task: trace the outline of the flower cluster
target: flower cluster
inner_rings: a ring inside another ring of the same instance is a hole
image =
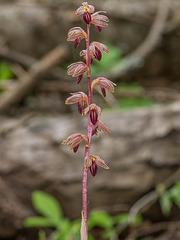
[[[76,62],[71,64],[68,68],[67,74],[73,77],[77,77],[77,84],[80,83],[85,73],[87,74],[88,82],[90,86],[89,91],[89,97],[84,92],[80,92],[72,93],[71,96],[66,99],[66,104],[71,104],[78,103],[78,112],[84,116],[88,115],[88,131],[87,136],[79,133],[71,135],[67,139],[62,142],[69,147],[69,150],[73,149],[76,153],[82,140],[85,140],[86,146],[86,150],[88,149],[89,154],[89,142],[91,142],[91,137],[94,135],[98,136],[98,132],[103,131],[105,135],[108,135],[109,129],[99,118],[102,113],[102,109],[94,103],[92,103],[92,95],[94,86],[96,85],[100,86],[103,96],[106,97],[106,91],[114,92],[114,88],[115,84],[109,80],[104,77],[99,77],[91,82],[90,75],[90,70],[93,58],[100,61],[102,57],[102,52],[109,54],[108,48],[105,44],[98,42],[94,41],[90,43],[89,38],[89,33],[90,25],[93,24],[101,32],[102,28],[108,26],[109,20],[107,16],[103,15],[106,12],[102,11],[95,12],[94,6],[90,5],[86,2],[83,2],[81,6],[76,10],[75,14],[78,16],[83,15],[83,19],[87,26],[87,33],[80,27],[74,27],[69,30],[68,35],[67,41],[74,41],[74,47],[77,48],[83,38],[86,42],[86,49],[80,52],[80,56],[83,57],[83,61]],[[104,162],[99,156],[87,154],[90,156],[85,158],[85,165],[87,169],[90,169],[92,176],[95,176],[97,172],[97,164],[107,169],[108,169],[107,165]]]
[[[93,92],[95,85],[99,86],[101,90],[103,96],[106,97],[106,91],[114,92],[114,88],[115,84],[107,78],[103,77],[99,77],[91,81],[91,65],[94,60],[101,61],[102,57],[102,52],[109,54],[108,48],[105,44],[98,42],[94,41],[90,43],[90,28],[93,24],[100,33],[103,27],[107,27],[109,21],[108,17],[104,15],[105,11],[101,11],[95,12],[94,6],[90,5],[86,2],[83,2],[81,7],[78,8],[75,13],[78,16],[83,15],[83,20],[87,26],[87,31],[85,31],[79,27],[74,27],[69,30],[68,35],[67,41],[71,41],[74,42],[74,47],[77,48],[82,40],[84,39],[86,43],[86,49],[80,51],[80,55],[83,59],[83,61],[79,61],[71,64],[68,68],[67,74],[77,78],[77,84],[80,84],[85,74],[87,75],[87,81],[88,95],[81,91],[76,92],[71,94],[71,96],[66,99],[66,104],[78,104],[78,111],[83,117],[87,115],[87,135],[82,134],[78,133],[73,134],[61,143],[68,146],[70,151],[72,149],[74,153],[78,150],[81,143],[85,140],[85,153],[83,169],[83,184],[82,188],[83,204],[82,216],[81,235],[81,239],[87,239],[87,180],[88,172],[90,172],[94,178],[97,173],[98,165],[105,169],[109,169],[105,162],[97,155],[90,155],[90,147],[92,136],[94,135],[98,136],[99,132],[103,132],[107,136],[110,130],[103,121],[99,119],[99,116],[102,115],[102,109],[97,105],[93,102]]]

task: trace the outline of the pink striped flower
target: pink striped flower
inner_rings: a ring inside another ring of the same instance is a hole
[[[86,41],[87,39],[87,35],[85,31],[80,27],[73,27],[75,28],[71,28],[68,33],[68,36],[67,41],[74,41],[74,45],[76,49],[79,45],[80,42],[84,37]]]
[[[98,134],[98,130],[99,132],[103,131],[105,135],[109,136],[108,135],[108,132],[110,132],[110,129],[106,126],[104,122],[98,119],[95,125],[93,125],[92,134],[93,136],[95,133],[96,136],[100,135]]]
[[[90,169],[90,171],[93,177],[97,174],[98,167],[97,166],[98,164],[101,168],[102,167],[105,169],[109,169],[109,168],[105,162],[105,161],[100,158],[99,156],[95,155],[90,155],[87,159],[85,163],[86,168],[89,169]]]
[[[80,52],[80,56],[82,56],[84,60],[84,62],[86,65],[88,61],[87,50],[83,50]],[[92,65],[92,57],[90,60],[90,61]]]
[[[100,13],[107,13],[104,11],[100,11],[93,13],[91,16],[91,23],[93,23],[98,30],[99,31],[103,30],[102,29],[102,27],[107,27],[108,25],[109,20],[107,16],[103,15],[100,15]]]
[[[101,60],[102,56],[101,50],[102,51],[106,53],[109,54],[109,52],[108,47],[104,44],[97,42],[96,43],[95,41],[91,43],[89,49],[91,57],[97,59],[99,61]]]
[[[106,94],[106,90],[111,91],[109,92],[114,92],[114,87],[116,84],[109,80],[103,77],[100,77],[92,81],[91,87],[92,91],[95,84],[96,84],[100,86],[101,88],[102,93],[105,98]]]
[[[62,144],[67,145],[69,148],[69,150],[73,149],[74,153],[77,152],[78,149],[80,144],[84,139],[85,141],[86,148],[87,147],[89,147],[89,142],[87,136],[79,133],[74,134],[70,135],[67,139],[62,142]]]
[[[67,73],[68,75],[72,75],[72,77],[77,77],[84,74],[88,69],[87,65],[84,63],[80,61],[79,62],[73,63],[72,64],[68,66],[68,70]]]
[[[71,104],[78,103],[78,110],[81,115],[82,113],[82,111],[83,113],[85,102],[88,107],[89,103],[88,98],[86,94],[82,92],[77,92],[75,93],[71,93],[72,96],[68,97],[65,102],[67,104]]]
[[[84,109],[83,114],[83,116],[87,115],[88,112],[90,114],[90,118],[93,125],[95,125],[97,123],[98,117],[98,113],[101,114],[102,114],[102,109],[98,106],[96,104],[92,104],[90,105]]]
[[[83,2],[82,5],[84,5],[80,7],[76,10],[75,14],[78,16],[83,14],[83,19],[86,24],[89,24],[91,21],[91,13],[94,13],[95,8],[93,7],[95,6],[90,5],[86,2]]]

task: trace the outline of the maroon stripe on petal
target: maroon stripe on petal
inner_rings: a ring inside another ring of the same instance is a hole
[[[90,166],[90,171],[93,177],[97,174],[98,167],[97,166],[96,162],[93,161],[91,167]]]
[[[74,153],[76,153],[79,147],[79,145],[77,145],[77,146],[73,148]]]
[[[96,127],[92,129],[92,136],[97,133],[98,127],[96,125]]]
[[[103,31],[102,30],[102,27],[97,25],[96,27],[99,32]]]
[[[89,24],[91,21],[91,14],[88,12],[84,12],[83,19],[86,24]]]
[[[83,102],[79,102],[78,105],[78,111],[81,115],[82,114],[84,107],[84,102],[82,101]]]
[[[98,117],[97,111],[94,109],[93,108],[90,112],[90,118],[93,125],[95,125],[97,123]]]
[[[104,97],[106,97],[106,91],[104,87],[101,87],[101,91]]]
[[[79,75],[77,79],[77,83],[78,85],[81,81],[83,77],[83,73],[82,75]]]
[[[102,54],[100,50],[96,47],[95,48],[95,57],[99,62],[101,60],[102,56]]]
[[[74,43],[74,47],[77,48],[79,46],[80,40],[78,37],[77,39],[75,39]]]

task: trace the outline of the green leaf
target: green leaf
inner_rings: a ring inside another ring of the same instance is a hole
[[[178,207],[180,208],[180,182],[177,182],[169,191],[169,193],[171,197]]]
[[[153,101],[147,98],[134,98],[129,97],[129,98],[120,99],[119,102],[119,107],[122,109],[131,109],[139,107],[144,107],[151,106],[155,103]]]
[[[48,194],[38,190],[37,190],[33,192],[32,197],[32,202],[34,207],[38,212],[52,220],[54,223],[54,224],[58,225],[60,220],[62,217],[63,216],[62,211],[58,202],[54,197]]]
[[[105,43],[107,46],[109,50],[110,54],[109,54],[102,52],[102,58],[100,62],[95,60],[92,65],[91,68],[92,75],[95,75],[104,73],[109,71],[116,63],[121,61],[122,59],[121,55],[122,55],[121,51],[116,47],[110,44],[107,44]]]
[[[112,239],[118,239],[118,237],[115,229],[111,228],[112,229],[105,229],[104,233],[102,235],[104,239],[109,239],[107,240]]]
[[[46,240],[47,239],[46,234],[46,232],[45,231],[41,229],[40,231],[39,229],[38,236],[39,240]]]
[[[140,215],[136,215],[135,220],[134,218],[134,223],[136,226],[140,225],[143,221],[143,217]]]
[[[13,74],[11,69],[11,65],[7,62],[4,61],[0,63],[0,81],[7,81],[7,80],[12,78]]]
[[[39,216],[35,217],[30,217],[25,219],[23,223],[24,226],[27,227],[52,227],[54,226],[52,222],[48,219],[43,217],[38,217]]]
[[[129,220],[129,217],[127,213],[123,213],[125,214],[120,214],[120,215],[115,217],[117,225],[118,224],[127,224]]]
[[[56,228],[56,232],[54,232],[53,236],[53,240],[68,240],[68,237],[70,233],[72,226],[72,224],[68,219],[64,218],[63,219],[59,225],[59,226],[60,227]]]
[[[160,198],[160,203],[161,209],[164,215],[167,216],[169,215],[172,207],[172,201],[171,196],[167,190]]]
[[[106,229],[107,228],[111,228],[113,225],[113,218],[106,213],[107,212],[100,211],[98,212],[92,212],[89,217],[88,222],[88,228],[90,229],[94,227],[101,227]]]

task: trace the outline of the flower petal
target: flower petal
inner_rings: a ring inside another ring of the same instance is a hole
[[[73,149],[76,152],[80,144],[83,140],[84,138],[86,145],[86,147],[90,145],[89,144],[87,136],[84,135],[79,133],[76,133],[69,136],[69,137],[62,142],[62,144],[67,145],[69,148],[69,150]]]
[[[108,135],[108,132],[110,132],[110,130],[105,124],[105,123],[98,119],[97,123],[96,123],[98,131],[101,131],[99,132],[103,131],[105,135],[109,136]]]
[[[91,89],[93,89],[94,85],[96,84],[100,86],[102,88],[104,88],[111,92],[114,92],[114,86],[116,86],[116,84],[109,80],[103,77],[100,77],[92,81],[91,85]]]
[[[80,7],[76,10],[75,14],[78,16],[84,14],[84,12],[86,12],[93,13],[95,9],[93,5],[89,5],[87,2],[83,2],[82,5],[84,5]]]
[[[91,157],[95,159],[95,161],[97,164],[105,169],[109,169],[109,168],[105,162],[105,161],[101,159],[98,155],[91,155]]]
[[[83,74],[87,71],[87,65],[85,63],[81,62],[75,62],[77,63],[72,63],[72,64],[68,66],[68,70],[67,73],[68,75],[72,75],[72,77],[76,77]]]
[[[98,14],[101,13],[106,13],[103,11],[99,11],[94,13],[91,15],[91,21],[96,27],[97,28],[101,30],[101,29],[99,28],[108,26],[108,24],[109,20],[107,16]]]
[[[91,174],[93,177],[96,176],[98,168],[96,162],[94,161],[92,161],[92,165],[90,166],[90,170]]]
[[[75,41],[76,39],[80,39],[80,40],[84,38],[87,40],[87,35],[85,31],[80,27],[75,27],[71,28],[68,32],[68,36],[67,41]]]

